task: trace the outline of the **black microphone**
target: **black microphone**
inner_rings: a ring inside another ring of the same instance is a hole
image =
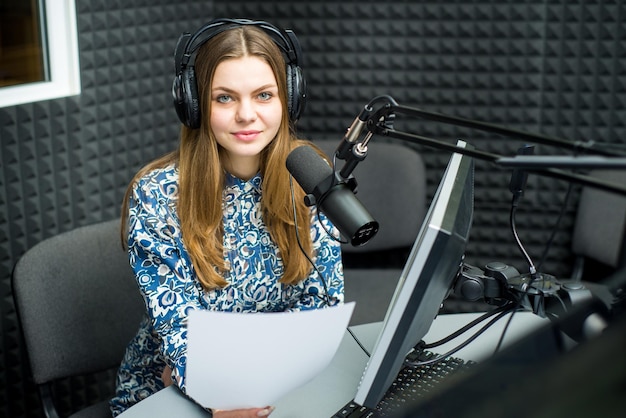
[[[340,231],[345,237],[349,237],[352,246],[360,246],[365,244],[378,232],[379,226],[378,222],[374,220],[354,194],[351,188],[343,181],[339,180],[331,168],[312,147],[304,145],[294,149],[289,155],[286,161],[287,169],[306,193],[305,203],[309,206],[316,205]]]

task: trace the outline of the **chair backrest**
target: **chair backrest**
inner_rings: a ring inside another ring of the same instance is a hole
[[[616,194],[590,187],[584,187],[581,193],[576,216],[572,238],[572,250],[576,256],[597,261],[614,269],[624,265],[626,228],[626,196]],[[626,170],[594,170],[589,174],[602,180],[619,184],[626,184]],[[578,279],[582,273],[575,271],[573,275]]]
[[[115,220],[78,228],[44,240],[27,251],[16,263],[12,276],[13,294],[35,382],[40,385],[60,378],[105,370],[119,365],[127,345],[137,330],[145,308],[130,267],[127,254],[122,248],[119,236],[119,221]]]
[[[410,247],[414,242],[426,212],[426,177],[424,164],[419,152],[403,144],[372,141],[368,146],[368,154],[364,161],[360,162],[353,172],[357,182],[357,197],[373,217],[380,225],[379,232],[366,244],[359,248],[345,243],[342,247],[344,252],[365,252]],[[315,140],[314,142],[332,159],[333,154],[339,144],[339,140]],[[337,160],[338,165],[343,164],[342,160]]]

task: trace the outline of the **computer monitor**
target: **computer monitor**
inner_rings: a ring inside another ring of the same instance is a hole
[[[415,345],[421,341],[428,331],[451,287],[461,266],[471,226],[473,214],[473,202],[474,162],[472,158],[454,152],[449,162],[406,263],[385,316],[382,329],[369,359],[354,399],[357,403],[374,409],[401,369],[406,356]],[[472,146],[463,141],[458,141],[457,146],[468,149]]]

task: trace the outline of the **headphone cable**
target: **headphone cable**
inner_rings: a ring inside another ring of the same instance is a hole
[[[293,212],[294,221],[296,236],[299,248],[316,271],[322,282],[324,289],[324,301],[329,308],[330,304],[328,288],[326,281],[324,277],[304,249],[301,242],[299,233],[295,200],[295,195],[293,187],[293,178],[290,174],[290,188]],[[371,356],[368,350],[364,346],[351,329],[350,327],[346,327],[347,332],[349,333],[357,344],[366,355],[367,357]],[[319,211],[317,211],[317,216],[318,222],[323,226],[324,230],[328,232],[319,218]],[[328,235],[335,239],[331,234]]]
[[[295,199],[295,195],[293,185],[293,177],[290,175],[289,179],[291,196],[293,212],[293,216],[296,236],[297,242],[300,249],[320,278],[322,282],[324,289],[324,300],[327,306],[330,307],[330,303],[328,291],[328,287],[325,279],[316,265],[304,249],[302,245],[299,233],[299,228],[297,220],[296,204]]]

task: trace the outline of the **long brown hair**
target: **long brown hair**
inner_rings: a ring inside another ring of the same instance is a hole
[[[259,57],[269,64],[276,78],[280,100],[282,104],[282,120],[276,137],[261,153],[260,171],[263,178],[262,216],[273,240],[277,246],[284,266],[284,272],[280,282],[287,284],[295,284],[307,277],[312,268],[307,258],[298,246],[291,198],[290,177],[285,164],[289,152],[296,147],[305,143],[311,145],[308,141],[296,139],[288,114],[286,68],[284,58],[272,39],[257,27],[243,26],[222,32],[206,42],[197,53],[195,69],[202,120],[200,128],[194,130],[181,125],[179,149],[150,163],[139,171],[127,189],[122,208],[122,236],[124,241],[127,235],[127,216],[133,184],[143,175],[152,170],[172,164],[178,164],[179,178],[178,214],[181,224],[182,239],[191,259],[197,276],[206,290],[227,286],[224,276],[229,269],[223,254],[222,194],[225,178],[222,162],[223,150],[218,145],[208,121],[211,113],[210,89],[216,66],[224,60],[249,56]],[[304,191],[293,181],[296,216],[300,241],[305,253],[311,258],[313,252],[310,230],[310,209],[304,205]]]

